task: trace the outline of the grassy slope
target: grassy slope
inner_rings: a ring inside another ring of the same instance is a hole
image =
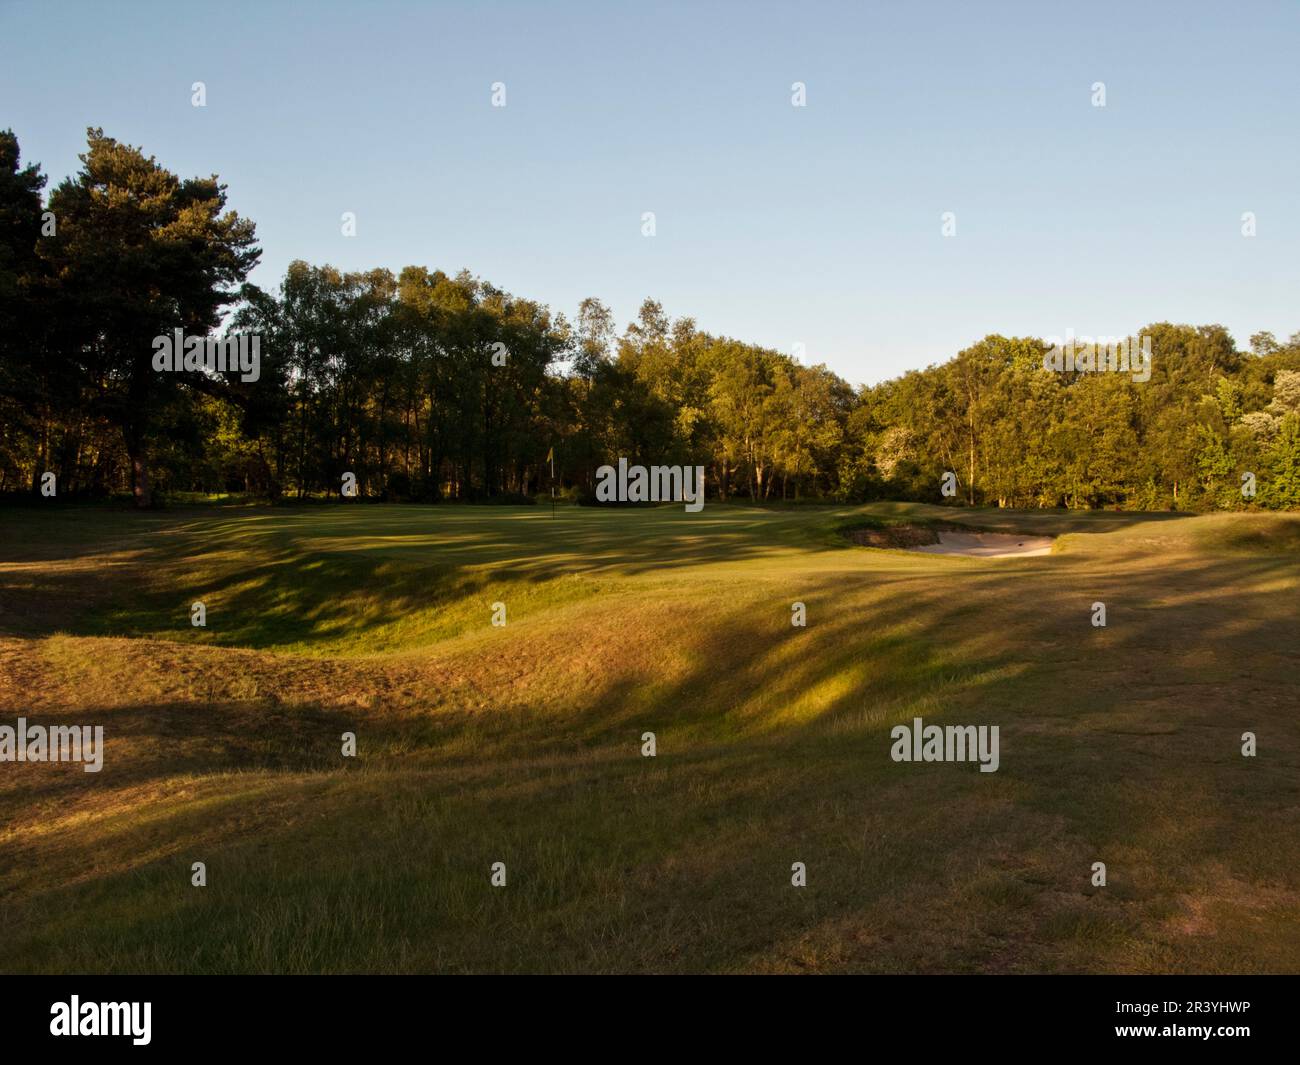
[[[649,510],[336,507],[196,510],[153,516],[61,509],[0,512],[0,720],[105,724],[109,750],[100,775],[68,766],[0,764],[0,969],[8,971],[818,971],[1300,971],[1300,596],[1300,516],[959,513],[964,522],[1066,534],[1050,558],[975,560],[845,547],[832,530],[853,512],[880,521],[953,514],[920,506],[765,511],[709,505],[702,514]],[[1002,769],[892,763],[888,728],[918,715],[940,723],[1001,725]],[[339,758],[339,735],[357,731],[361,757]],[[208,629],[189,627],[192,600],[208,604]],[[193,860],[207,862],[209,887],[188,886]],[[792,601],[808,604],[808,629],[789,626]],[[508,887],[488,886],[491,862],[507,862]],[[1090,887],[1091,862],[1108,863],[1109,887]],[[1259,757],[1239,756],[1244,730],[1259,734]],[[658,733],[659,757],[639,756],[644,730]],[[789,886],[794,860],[808,863],[808,888]],[[1109,627],[1090,626],[1093,601],[1107,602]],[[507,603],[508,627],[488,624],[496,600]]]

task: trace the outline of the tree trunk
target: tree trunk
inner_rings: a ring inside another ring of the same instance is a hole
[[[132,472],[132,485],[134,501],[137,508],[146,509],[152,507],[152,494],[148,466],[147,450],[141,435],[135,429],[129,429],[126,435],[126,444]]]
[[[975,472],[975,449],[973,425],[972,425],[969,457],[968,504],[973,507],[975,504],[974,492]]]

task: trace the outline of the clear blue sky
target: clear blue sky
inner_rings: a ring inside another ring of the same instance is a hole
[[[789,351],[794,343],[857,384],[943,360],[984,335],[1120,334],[1153,320],[1225,324],[1243,347],[1252,331],[1300,331],[1300,2],[1126,3],[492,3],[344,4],[0,3],[0,119],[55,182],[75,170],[87,124],[142,148],[182,175],[219,173],[234,207],[255,219],[265,256],[253,280],[273,289],[294,257],[350,269],[413,264],[471,272],[572,315],[583,296],[600,296],[624,325],[647,295],[705,329]],[[790,106],[792,82],[807,83],[807,108]],[[207,108],[190,106],[193,81],[207,83]],[[341,212],[357,213],[357,237],[340,235]],[[1242,212],[1256,212],[1258,236],[1241,237]],[[491,108],[490,85],[505,82],[507,107]],[[656,212],[657,236],[641,236],[641,212]],[[942,212],[956,213],[957,236],[941,237]],[[1091,106],[1093,82],[1106,83],[1107,107]]]

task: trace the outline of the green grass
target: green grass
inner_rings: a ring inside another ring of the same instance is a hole
[[[96,776],[69,765],[0,764],[0,969],[19,972],[822,971],[1300,972],[1299,776],[1300,515],[1205,516],[983,511],[909,504],[764,509],[710,505],[694,516],[677,507],[641,509],[334,506],[192,508],[151,515],[61,507],[0,511],[0,719],[105,725],[106,767]],[[1051,557],[971,559],[852,547],[841,532],[858,524],[947,522],[1060,536]],[[1000,725],[1002,768],[892,763],[889,728],[917,716],[936,723]],[[342,732],[358,734],[359,758],[339,757]],[[190,887],[190,862],[207,863],[209,887]],[[192,601],[208,605],[207,629],[189,626]],[[808,888],[789,886],[793,861],[807,863]],[[1240,757],[1245,730],[1259,735],[1259,757]],[[808,628],[790,627],[792,602],[807,604]],[[657,733],[658,757],[640,757],[642,732]],[[488,885],[492,862],[507,863],[507,887]],[[1091,887],[1092,862],[1107,862],[1108,886]],[[1108,627],[1089,624],[1096,600],[1107,603]],[[508,625],[489,624],[496,601],[506,603]]]

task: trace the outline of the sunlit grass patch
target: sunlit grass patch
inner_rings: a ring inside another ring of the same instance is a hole
[[[1290,828],[1300,736],[1294,709],[1300,563],[1288,548],[1291,517],[959,513],[964,523],[1062,536],[1059,554],[1036,559],[958,559],[854,549],[835,530],[846,521],[945,518],[954,508],[896,505],[771,510],[709,506],[699,515],[657,510],[410,507],[217,508],[152,515],[21,512],[0,529],[0,701],[4,717],[104,724],[107,748],[101,775],[66,766],[7,766],[0,788],[0,913],[11,933],[3,967],[16,971],[814,971],[1300,971],[1295,922],[1300,846]],[[891,762],[890,727],[913,721],[1000,726],[1001,768]],[[209,887],[189,886],[193,860],[208,864]],[[1239,753],[1245,730],[1261,738],[1256,759]],[[207,604],[207,627],[189,625],[192,601]],[[510,870],[505,889],[487,882],[494,861]],[[790,885],[792,862],[807,864],[807,888]],[[1089,622],[1096,600],[1108,604],[1107,628]],[[341,756],[342,733],[357,734],[357,758]],[[1107,863],[1108,886],[1091,886],[1093,862]],[[656,734],[657,756],[641,756],[645,733]]]

